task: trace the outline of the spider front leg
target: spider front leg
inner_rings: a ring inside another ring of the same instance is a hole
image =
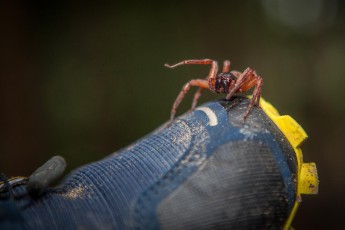
[[[194,110],[200,97],[201,97],[202,92],[204,88],[199,87],[195,94],[194,95],[192,106],[190,110],[190,111]],[[216,73],[217,75],[218,66],[217,68],[217,64],[214,60],[213,63],[213,67],[212,65],[211,70],[209,76],[206,77],[206,81],[209,78],[215,78]],[[225,60],[223,63],[223,67],[222,71],[223,73],[227,73],[231,71],[230,70],[231,62],[229,60]]]
[[[206,65],[211,64],[216,61],[209,59],[192,59],[190,60],[185,60],[180,62],[173,65],[165,64],[164,66],[168,67],[169,68],[174,68],[181,65],[197,64]]]
[[[190,111],[194,110],[196,106],[198,101],[202,94],[204,88],[199,87],[195,94],[194,95],[192,106],[190,110]],[[218,70],[217,62],[213,61],[212,64],[212,66],[209,74],[206,78],[207,81],[210,78],[215,78]],[[230,70],[231,63],[229,60],[225,60],[223,63],[223,67],[222,71],[223,73],[227,73],[231,71]]]
[[[249,114],[250,111],[254,105],[255,103],[260,109],[260,104],[261,90],[263,83],[263,81],[261,77],[260,76],[256,76],[255,83],[255,88],[251,99],[248,107],[244,115],[244,120],[246,119]]]
[[[252,78],[254,70],[250,68],[247,68],[244,72],[240,74],[240,75],[236,81],[236,82],[233,88],[231,88],[229,93],[227,94],[226,99],[229,100],[235,93],[240,92],[244,92],[244,90],[240,88],[245,84],[249,82],[247,81]]]
[[[170,68],[174,68],[181,65],[197,64],[202,65],[207,65],[211,64],[211,68],[209,73],[207,77],[207,79],[211,78],[215,78],[217,74],[218,70],[218,65],[217,61],[216,61],[209,59],[201,59],[199,60],[185,60],[180,62],[173,65],[166,64],[163,66]],[[229,65],[230,67],[230,62]]]
[[[194,80],[190,80],[187,84],[186,83],[179,94],[175,100],[171,112],[170,122],[172,122],[174,119],[176,112],[176,111],[182,100],[186,94],[189,90],[191,86],[195,86],[199,87],[200,95],[198,96],[194,96],[193,105],[192,103],[192,108],[193,110],[195,106],[198,98],[199,98],[201,94],[201,90],[205,88],[208,88],[208,82],[207,80],[199,79],[192,79]]]
[[[202,65],[211,65],[211,68],[208,75],[205,80],[200,79],[192,80],[186,84],[183,88],[175,101],[171,112],[171,116],[170,120],[172,121],[174,119],[176,112],[177,107],[178,107],[182,100],[185,94],[187,93],[191,86],[198,86],[199,88],[195,94],[193,100],[192,106],[191,107],[191,111],[195,108],[204,88],[209,88],[208,79],[212,78],[216,78],[216,77],[218,70],[218,64],[216,61],[209,59],[192,60],[194,59],[190,60],[185,60],[180,62],[173,65],[166,64],[163,66],[170,68],[174,68],[181,65],[197,64]],[[230,65],[230,61],[225,61],[224,63],[223,70],[229,71]]]
[[[226,97],[226,99],[230,99],[235,93],[240,92],[244,92],[255,86],[254,92],[248,107],[244,115],[244,120],[246,120],[247,116],[248,116],[251,109],[254,105],[256,103],[258,107],[260,107],[259,102],[260,104],[261,89],[263,82],[262,78],[256,74],[256,72],[251,68],[247,68],[238,78],[235,85],[234,86],[230,91]]]

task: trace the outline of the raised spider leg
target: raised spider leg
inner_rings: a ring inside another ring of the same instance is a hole
[[[180,62],[173,65],[166,64],[163,66],[170,68],[174,68],[181,65],[196,64],[202,65],[206,65],[211,64],[211,68],[209,74],[207,78],[215,78],[218,71],[218,64],[216,61],[209,59],[201,59],[199,60],[185,60]]]
[[[163,65],[169,68],[174,68],[181,65],[196,64],[204,64],[202,65],[213,64],[211,63],[215,61],[214,60],[208,59],[200,59],[194,60],[196,59],[193,59],[189,60],[185,60],[172,65],[167,64]]]
[[[205,88],[209,88],[208,80],[209,78],[214,79],[215,79],[218,71],[218,64],[216,61],[209,59],[202,59],[198,60],[185,60],[180,62],[173,65],[165,64],[166,67],[170,68],[174,68],[181,65],[197,64],[202,65],[206,65],[211,64],[211,68],[209,73],[205,80],[197,79],[198,80],[204,81],[196,92],[193,99],[192,105],[190,110],[192,111],[196,106],[198,101],[202,94],[203,89]],[[171,117],[171,121],[175,115],[177,107],[181,102],[182,99],[186,93],[184,93],[181,97],[181,94],[184,90],[183,89],[180,93],[173,106]],[[223,62],[226,63],[224,64],[230,66],[230,62],[228,63]],[[179,102],[178,100],[180,96],[181,98]],[[191,85],[194,86],[199,86],[197,85]],[[188,87],[187,92],[189,89]]]
[[[223,68],[222,72],[224,73],[228,73],[230,70],[231,62],[229,60],[225,60],[223,63]]]
[[[193,102],[190,111],[194,110],[196,106],[198,101],[202,94],[204,88],[199,87],[195,94],[194,95]],[[216,61],[214,64],[214,62],[211,64],[216,65],[216,67],[212,66],[209,74],[210,75],[205,78],[207,79],[211,77],[211,78],[215,78],[215,76],[213,75],[217,74],[218,69]],[[227,60],[225,60],[223,64],[223,71],[221,72],[229,72],[231,63]]]
[[[186,83],[179,94],[175,100],[171,112],[170,122],[172,122],[174,119],[176,112],[176,111],[182,100],[186,94],[189,90],[191,86],[196,86],[201,88],[201,89],[210,87],[208,85],[208,81],[203,79],[192,79],[194,80],[190,80],[187,84]],[[194,100],[193,103],[194,105]],[[195,103],[196,105],[196,102]]]

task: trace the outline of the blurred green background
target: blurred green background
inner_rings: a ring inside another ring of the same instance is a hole
[[[51,157],[58,154],[66,158],[69,171],[84,164],[100,159],[150,132],[169,118],[172,104],[183,84],[191,78],[204,78],[209,71],[209,66],[194,66],[182,67],[172,70],[164,68],[163,63],[173,63],[186,59],[212,58],[221,62],[225,59],[231,59],[233,69],[242,70],[250,65],[264,78],[263,97],[275,105],[282,114],[289,114],[301,124],[309,135],[309,139],[303,146],[305,162],[317,162],[321,184],[318,196],[303,196],[303,201],[293,225],[297,229],[344,229],[345,185],[344,117],[345,113],[345,3],[337,0],[267,0],[251,1],[204,2],[186,2],[122,1],[86,3],[82,1],[52,3],[43,1],[20,3],[16,1],[0,2],[0,91],[1,95],[0,170],[10,176],[19,175],[28,176],[39,166]],[[191,106],[191,92],[179,109],[180,114]],[[201,101],[213,100],[220,97],[205,91]]]

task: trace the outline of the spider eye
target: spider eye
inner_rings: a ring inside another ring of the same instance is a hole
[[[223,90],[224,89],[226,89],[227,88],[229,84],[229,80],[228,79],[224,79],[222,83]]]
[[[218,78],[217,77],[215,84],[215,89],[217,89],[221,86],[222,82],[222,79]]]

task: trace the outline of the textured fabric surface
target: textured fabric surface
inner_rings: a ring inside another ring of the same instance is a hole
[[[277,164],[273,158],[269,148],[262,143],[252,142],[246,143],[239,141],[235,141],[220,146],[200,170],[192,175],[191,177],[159,204],[157,212],[163,228],[166,229],[250,229],[254,227],[258,229],[265,229],[280,228],[283,224],[284,218],[287,213],[286,193]],[[246,149],[245,153],[242,149]]]
[[[102,160],[74,170],[57,188],[49,188],[39,198],[34,199],[26,194],[25,185],[13,186],[14,198],[0,198],[0,230],[14,226],[26,229],[163,229],[227,228],[234,226],[246,229],[265,228],[280,229],[294,202],[295,187],[294,174],[296,169],[292,150],[276,128],[260,109],[255,108],[244,123],[241,115],[246,109],[248,101],[241,98],[235,98],[230,102],[211,102],[203,105],[192,112],[178,118],[169,126],[164,125],[142,139]]]

